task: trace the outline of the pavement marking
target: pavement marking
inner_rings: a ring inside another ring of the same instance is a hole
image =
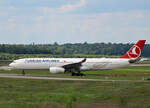
[[[150,82],[150,81],[146,80],[109,80],[95,79],[91,79],[77,78],[60,78],[48,77],[44,77],[30,76],[23,76],[15,74],[0,74],[0,78],[7,78],[22,79],[30,79],[45,80],[56,80],[63,81],[61,80],[68,81],[94,81],[109,82]]]

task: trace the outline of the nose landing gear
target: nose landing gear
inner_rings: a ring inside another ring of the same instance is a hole
[[[22,70],[22,76],[25,76],[25,72],[26,71]]]

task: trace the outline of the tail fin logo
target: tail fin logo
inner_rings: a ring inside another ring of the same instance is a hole
[[[140,56],[145,44],[146,40],[140,40],[131,48],[130,48],[128,52],[124,55],[119,58],[130,59],[138,59]]]
[[[141,49],[139,47],[135,45],[128,53],[128,56],[131,58],[139,58],[139,57],[141,54]]]

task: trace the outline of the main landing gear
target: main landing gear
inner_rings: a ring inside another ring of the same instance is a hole
[[[85,74],[81,73],[74,73],[73,71],[72,76],[82,76],[80,77],[87,76]]]

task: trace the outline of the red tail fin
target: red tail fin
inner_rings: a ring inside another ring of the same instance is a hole
[[[119,58],[132,59],[136,59],[140,57],[142,51],[145,44],[146,40],[139,40],[126,54]]]

